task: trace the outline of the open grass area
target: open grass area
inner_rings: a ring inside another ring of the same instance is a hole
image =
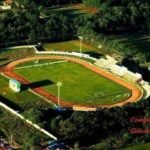
[[[148,144],[140,144],[127,148],[126,148],[122,150],[149,150],[150,148],[150,143],[146,143]]]
[[[33,107],[38,109],[39,108],[48,108],[52,106],[46,102],[42,99],[30,92],[26,90],[27,91],[23,91],[19,93],[17,93],[13,92],[9,87],[9,80],[4,78],[5,77],[0,76],[0,101],[4,102],[6,104],[10,107],[18,111],[18,110],[22,112],[26,111],[31,108],[33,108]]]
[[[70,19],[83,15],[91,15],[97,12],[98,10],[95,8],[88,7],[83,4],[69,4],[71,5],[66,5],[58,7],[51,8],[53,7],[47,8],[46,12],[46,16],[48,16],[52,13],[59,13],[66,16]]]
[[[72,41],[67,41],[55,43],[48,43],[44,44],[44,46],[45,50],[49,51],[52,50],[67,51],[73,51],[80,52],[80,41],[78,40],[70,40]],[[83,43],[82,44],[82,52],[90,52],[99,51],[99,49],[87,44]]]
[[[56,87],[57,82],[61,81],[63,84],[61,88],[61,99],[72,102],[76,104],[84,104],[89,106],[93,106],[101,104],[112,104],[124,100],[130,95],[130,91],[124,87],[95,73],[84,67],[78,64],[71,62],[62,62],[64,63],[60,63],[49,65],[45,65],[40,67],[36,67],[20,69],[15,70],[16,73],[31,81],[32,84],[40,83],[37,87],[42,87],[49,92],[57,96],[57,85]],[[49,60],[50,64],[51,60]]]

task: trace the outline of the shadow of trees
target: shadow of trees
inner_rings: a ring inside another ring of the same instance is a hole
[[[148,68],[144,67],[141,67],[138,62],[135,62],[134,60],[127,57],[125,58],[124,58],[121,64],[126,67],[131,71],[136,73],[137,72],[141,74],[142,74],[144,80],[149,81],[150,81],[150,70],[149,72]]]
[[[23,85],[22,85],[21,89],[23,90],[21,91],[24,91],[31,88],[33,89],[36,88],[50,85],[54,84],[54,82],[50,80],[41,80],[43,81],[39,81],[27,84]]]
[[[15,110],[18,111],[22,111],[22,108],[20,107],[19,106],[8,99],[4,97],[1,95],[0,96],[0,102],[4,103],[5,104],[9,107],[10,107]]]
[[[96,51],[92,51],[88,52],[84,52],[84,54],[87,54],[91,56],[92,57],[96,58],[100,58],[104,55],[103,54],[95,52]]]

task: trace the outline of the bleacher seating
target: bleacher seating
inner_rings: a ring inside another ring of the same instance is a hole
[[[102,58],[96,61],[95,64],[95,65],[99,66],[99,67],[107,70],[118,76],[122,77],[127,80],[131,82],[135,83],[140,80],[142,79],[142,75],[138,73],[134,73],[128,70],[126,67],[117,65],[117,61],[111,57],[107,55],[106,54],[106,59]]]

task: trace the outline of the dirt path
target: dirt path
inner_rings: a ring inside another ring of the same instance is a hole
[[[138,101],[142,96],[142,91],[134,85],[126,81],[125,81],[114,75],[89,63],[80,59],[67,57],[59,56],[38,56],[36,57],[26,58],[18,60],[15,61],[7,65],[2,71],[4,74],[19,81],[24,84],[28,84],[31,82],[16,74],[13,71],[13,70],[16,65],[29,61],[39,59],[52,59],[67,60],[78,63],[87,68],[93,71],[98,74],[107,78],[125,87],[132,91],[132,94],[127,100],[110,105],[99,105],[94,107],[106,107],[108,108],[118,106],[122,106],[128,103],[132,103]],[[57,97],[47,92],[43,89],[39,87],[37,88],[33,88],[32,90],[37,93],[41,95],[54,103],[57,103]],[[86,110],[89,108],[90,111],[92,107],[90,108],[87,106],[81,105],[76,106],[71,102],[68,101],[68,102],[61,100],[61,105],[69,107],[76,107],[77,109],[81,106],[82,108]]]

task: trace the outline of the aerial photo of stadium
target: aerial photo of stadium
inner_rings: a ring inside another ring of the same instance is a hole
[[[132,150],[150,150],[150,16],[150,0],[0,0],[0,150]]]
[[[140,89],[132,84],[117,77],[112,74],[107,72],[84,60],[77,58],[66,57],[60,56],[40,56],[38,57],[34,57],[17,60],[7,65],[3,72],[6,75],[21,82],[25,86],[27,86],[56,104],[58,104],[57,85],[58,82],[61,82],[62,84],[60,95],[60,100],[59,104],[66,107],[85,106],[85,110],[90,107],[106,107],[121,106],[129,102],[134,102],[141,98],[142,93]]]

